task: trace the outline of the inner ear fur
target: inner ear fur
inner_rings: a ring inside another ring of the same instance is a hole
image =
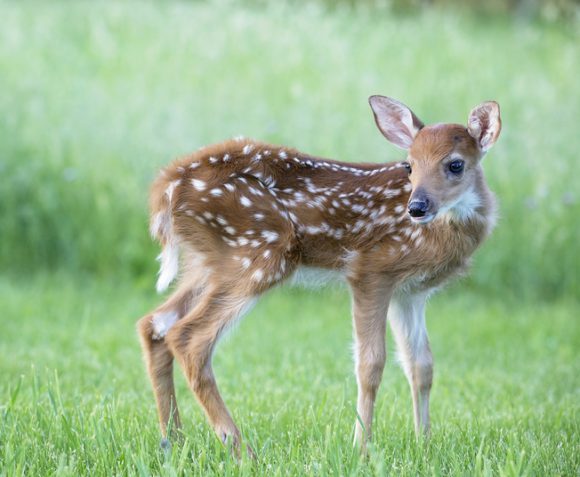
[[[494,145],[498,138],[501,130],[501,125],[500,108],[498,103],[494,101],[486,101],[472,109],[469,116],[467,129],[469,133],[477,142],[482,152],[486,152]]]
[[[369,98],[369,103],[373,111],[376,124],[383,135],[393,144],[403,149],[408,150],[412,143],[415,136],[424,125],[420,119],[404,104],[394,99],[387,97],[378,95],[374,95]]]

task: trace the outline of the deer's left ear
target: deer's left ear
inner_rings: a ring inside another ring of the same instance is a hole
[[[487,101],[475,107],[471,112],[469,116],[467,128],[469,133],[477,142],[483,153],[487,152],[494,144],[499,136],[501,129],[501,121],[499,104],[494,101]]]

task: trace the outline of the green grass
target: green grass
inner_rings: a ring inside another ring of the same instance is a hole
[[[580,32],[574,19],[561,26],[435,8],[398,16],[389,8],[367,8],[375,2],[230,1],[96,2],[0,1],[0,477],[18,475],[425,475],[580,476],[580,346],[579,255],[580,203],[577,181]],[[316,155],[356,161],[386,161],[403,157],[377,131],[365,98],[377,92],[404,100],[425,122],[465,122],[469,110],[484,99],[497,99],[501,105],[504,127],[499,142],[484,161],[487,177],[500,202],[501,217],[497,231],[477,255],[471,277],[432,300],[428,321],[437,368],[432,403],[433,435],[429,443],[414,441],[409,391],[401,371],[394,365],[392,345],[376,411],[375,440],[365,460],[352,447],[356,389],[352,369],[349,300],[344,289],[329,289],[317,294],[288,288],[270,293],[217,352],[215,366],[221,389],[243,433],[259,454],[259,461],[237,464],[217,442],[182,378],[177,381],[187,440],[167,454],[161,451],[152,394],[141,361],[133,322],[161,300],[152,293],[157,249],[147,234],[147,191],[156,171],[173,157],[239,134],[293,146]]]
[[[437,367],[432,400],[433,435],[429,443],[414,442],[409,390],[400,369],[394,363],[392,345],[377,405],[374,442],[367,460],[360,458],[352,446],[356,391],[350,347],[349,301],[345,290],[331,289],[316,293],[284,288],[265,297],[235,332],[223,342],[215,357],[215,368],[222,391],[245,436],[261,456],[256,464],[246,461],[238,465],[218,443],[180,374],[178,390],[187,440],[165,455],[159,448],[159,437],[152,394],[142,364],[133,322],[159,301],[152,293],[129,284],[47,275],[26,282],[0,279],[0,298],[3,310],[0,370],[0,475],[386,475],[577,475],[580,470],[580,364],[578,357],[580,334],[573,320],[580,312],[578,304],[529,305],[482,297],[452,289],[430,303],[429,328]]]
[[[428,10],[415,15],[397,16],[384,9],[350,8],[342,2],[332,9],[313,2],[251,2],[248,7],[232,1],[193,2],[0,2],[0,112],[0,173],[3,181],[0,190],[0,267],[24,269],[64,267],[104,274],[114,267],[143,275],[154,273],[153,249],[146,232],[147,189],[158,168],[174,157],[239,134],[298,147],[306,152],[348,160],[382,161],[400,159],[403,154],[387,143],[376,129],[367,101],[369,94],[381,93],[404,100],[425,122],[452,121],[465,123],[469,110],[484,99],[499,100],[505,127],[497,145],[485,160],[486,174],[501,203],[501,224],[486,248],[479,254],[470,286],[498,292],[505,289],[520,296],[554,297],[577,292],[580,255],[576,252],[580,212],[576,168],[580,140],[577,129],[580,95],[576,94],[580,67],[580,30],[574,26],[544,25],[498,17],[462,16],[450,10]]]

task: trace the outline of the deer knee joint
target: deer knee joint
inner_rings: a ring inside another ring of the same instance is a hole
[[[358,372],[360,384],[364,387],[374,391],[379,387],[382,377],[385,362],[385,358],[381,356],[377,356],[359,363],[358,368]]]
[[[431,389],[433,377],[433,366],[431,361],[428,362],[417,364],[414,371],[415,379],[420,390],[423,391],[428,391]]]

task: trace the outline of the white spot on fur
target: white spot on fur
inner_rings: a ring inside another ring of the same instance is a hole
[[[210,193],[211,195],[216,196],[220,196],[224,193],[223,192],[220,188],[215,188],[210,191]]]
[[[254,145],[252,144],[246,144],[243,148],[242,150],[243,154],[247,155],[251,153],[254,148]]]
[[[279,234],[275,232],[271,231],[262,231],[261,236],[267,241],[265,242],[271,243],[277,240],[279,236]]]
[[[411,240],[415,240],[421,235],[422,231],[422,229],[420,228],[416,228],[410,236]]]
[[[384,196],[388,198],[391,198],[396,196],[400,194],[402,190],[398,189],[393,189],[385,188],[383,192]]]
[[[165,191],[165,195],[167,196],[169,202],[173,201],[172,200],[172,197],[175,189],[181,182],[180,178],[177,180],[171,181]]]
[[[199,191],[204,191],[206,188],[206,184],[204,181],[197,179],[192,179],[191,182],[194,188]]]
[[[306,226],[305,229],[306,233],[313,235],[314,235],[318,234],[322,232],[322,229],[318,227],[314,226]]]
[[[264,273],[261,269],[257,269],[252,275],[252,279],[259,282],[260,281],[262,280]]]
[[[257,196],[263,196],[264,194],[259,190],[255,188],[250,186],[249,189],[250,193]]]
[[[245,256],[242,260],[242,265],[243,269],[248,269],[250,267],[251,263],[251,262],[250,258],[246,257]]]
[[[241,196],[240,199],[240,203],[245,207],[249,207],[253,204],[252,203],[247,197],[243,196]]]

